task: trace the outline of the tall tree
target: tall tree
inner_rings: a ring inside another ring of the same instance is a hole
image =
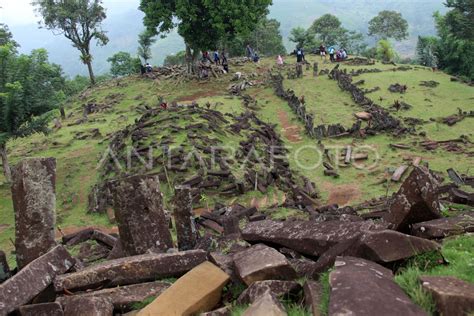
[[[139,44],[138,51],[138,55],[143,59],[146,64],[150,58],[151,59],[152,55],[151,51],[151,47],[156,41],[152,33],[146,30],[139,34],[138,43]]]
[[[110,73],[111,71],[112,76],[116,77],[121,76],[125,76],[137,73],[140,71],[140,66],[141,62],[139,58],[134,58],[127,52],[118,52],[111,57],[106,60],[111,64],[111,68]]]
[[[417,55],[417,62],[422,65],[429,67],[438,67],[438,61],[437,52],[438,40],[436,37],[428,36],[425,37],[419,36],[418,39],[416,51]]]
[[[340,20],[336,16],[329,14],[325,14],[319,18],[314,21],[309,30],[314,33],[319,38],[317,39],[321,41],[327,45],[334,45],[338,43],[338,41],[347,31],[346,29],[342,28]]]
[[[314,48],[315,44],[316,45],[315,41],[315,37],[313,33],[312,32],[301,27],[297,27],[293,29],[292,28],[289,39],[292,42],[296,43],[296,46],[301,48],[308,49]]]
[[[95,78],[92,66],[91,43],[95,38],[98,45],[105,46],[108,42],[108,38],[101,27],[102,22],[106,17],[105,9],[103,8],[101,0],[34,0],[33,3],[42,17],[41,24],[48,29],[52,30],[54,34],[61,34],[71,41],[74,47],[78,49],[81,55],[80,56],[82,62],[87,65],[91,84],[95,84]]]
[[[447,13],[445,17],[446,22],[446,26],[451,34],[455,36],[460,39],[469,40],[474,40],[474,0],[446,0],[446,7],[453,9]]]
[[[57,108],[64,99],[63,89],[65,80],[62,76],[61,68],[57,65],[48,63],[48,53],[43,49],[35,50],[29,55],[18,55],[14,48],[11,44],[0,46],[0,72],[2,76],[0,80],[0,153],[5,177],[7,181],[11,181],[11,174],[7,156],[6,144],[9,139],[26,136],[36,132],[46,132],[48,123],[51,116],[48,112]]]
[[[12,34],[10,31],[7,25],[2,23],[0,23],[0,46],[4,46],[5,45],[10,44],[14,47],[19,47],[18,43],[15,40],[14,42]]]
[[[369,36],[373,36],[377,37],[381,39],[388,39],[392,38],[399,41],[407,38],[409,34],[408,33],[408,22],[402,17],[401,13],[394,11],[389,11],[382,11],[375,17],[369,21]]]
[[[231,40],[239,34],[248,34],[253,30],[261,17],[265,15],[272,0],[242,0],[238,1],[232,0],[141,0],[140,9],[145,13],[144,24],[153,34],[158,34],[164,37],[177,26],[178,32],[184,39],[186,46],[186,58],[189,66],[196,58],[201,50],[216,48],[217,44],[223,40]]]

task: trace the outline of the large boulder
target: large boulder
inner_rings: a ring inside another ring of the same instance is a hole
[[[407,316],[418,315],[427,315],[423,310],[412,302],[398,285],[393,281],[393,273],[389,270],[373,262],[358,258],[348,257],[339,257],[336,261],[335,266],[335,270],[330,273],[330,292],[329,315],[349,315],[358,316],[373,315],[396,316],[402,315]]]
[[[273,248],[261,244],[257,244],[244,251],[236,253],[233,257],[237,273],[243,281],[249,286],[256,281],[271,280],[291,280],[296,278],[296,273],[285,256]]]
[[[206,252],[199,250],[183,252],[169,254],[149,254],[118,259],[108,261],[88,267],[77,272],[59,276],[54,281],[55,290],[58,292],[64,292],[64,290],[77,291],[103,286],[114,287],[112,286],[135,284],[144,282],[153,281],[160,278],[175,277],[181,276],[206,260]]]
[[[169,229],[169,223],[166,218],[163,208],[162,195],[160,191],[159,181],[159,177],[139,176],[133,176],[128,178],[115,181],[110,184],[111,189],[114,199],[114,208],[122,244],[124,251],[130,255],[138,255],[146,253],[150,249],[155,248],[159,250],[166,251],[174,246]]]
[[[267,242],[280,245],[297,251],[303,254],[311,256],[320,256],[328,250],[341,242],[353,239],[358,236],[364,231],[375,230],[381,229],[380,225],[371,221],[357,222],[332,221],[320,223],[309,221],[289,221],[281,222],[269,220],[252,222],[247,225],[242,232],[242,238],[247,241],[252,242]]]
[[[453,277],[422,276],[420,279],[423,288],[429,292],[433,297],[437,305],[438,311],[441,315],[470,315],[474,310],[474,285]]]
[[[12,186],[11,186],[13,205],[15,214],[15,245],[17,264],[19,269],[46,253],[56,245],[54,229],[55,227],[55,219],[56,197],[55,193],[56,171],[56,160],[53,158],[32,158],[21,161],[12,171]]]
[[[453,217],[439,219],[420,223],[414,224],[411,229],[411,234],[418,237],[430,239],[441,239],[447,237],[456,235],[460,235],[469,232],[474,232],[474,212],[468,212],[468,213]]]
[[[194,315],[199,312],[207,312],[215,308],[221,299],[222,290],[231,277],[210,262],[205,262],[196,267],[179,279],[169,288],[154,301],[139,312],[136,316],[169,315]]]
[[[415,167],[414,169],[391,200],[389,207],[389,212],[384,216],[384,220],[390,223],[392,229],[407,233],[409,233],[410,225],[422,222],[441,218],[440,205],[438,198],[438,181],[431,175],[430,171],[422,167]]]
[[[63,246],[57,246],[49,251],[49,252],[34,260],[12,277],[0,285],[0,315],[5,315],[13,311],[20,306],[26,304],[43,291],[52,283],[55,277],[68,271],[74,264],[74,260]]]

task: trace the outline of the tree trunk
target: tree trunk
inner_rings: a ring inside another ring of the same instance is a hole
[[[4,175],[7,182],[10,183],[11,181],[11,170],[9,164],[7,155],[6,144],[0,144],[0,154],[2,162],[3,170]]]
[[[191,74],[193,71],[193,59],[191,49],[189,46],[189,45],[186,44],[186,55],[185,59],[186,59],[187,70],[188,74]]]
[[[88,69],[91,85],[95,85],[96,81],[95,83],[95,78],[92,67],[92,62],[90,59],[86,61],[86,62]]]

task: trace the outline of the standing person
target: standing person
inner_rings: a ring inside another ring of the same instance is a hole
[[[225,72],[228,73],[229,73],[229,70],[227,58],[223,57],[222,61],[222,65]]]
[[[298,47],[296,51],[297,59],[297,63],[301,63],[301,62],[305,61],[305,58],[303,49],[300,47]]]
[[[323,59],[326,59],[327,58],[326,53],[326,48],[323,43],[322,43],[319,48],[321,59],[325,58]]]
[[[344,60],[348,58],[348,55],[345,49],[342,49],[341,51],[342,55],[342,59]]]
[[[279,66],[283,66],[284,62],[282,57],[280,56],[282,55],[278,55],[277,60],[277,65]]]
[[[145,68],[146,68],[146,72],[149,73],[151,73],[153,69],[151,65],[148,63],[146,63]]]
[[[221,53],[222,63],[223,65],[224,63],[224,62],[228,63],[227,60],[227,58],[225,49],[222,49]]]
[[[220,63],[220,59],[218,50],[216,49],[214,52],[214,61],[216,65],[219,65]]]
[[[332,45],[329,49],[330,61],[333,62],[335,61],[334,55],[335,53],[335,49]]]

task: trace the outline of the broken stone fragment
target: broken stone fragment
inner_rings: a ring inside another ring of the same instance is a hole
[[[54,278],[70,269],[74,264],[74,260],[63,246],[56,246],[47,253],[36,259],[26,266],[15,275],[0,285],[0,315],[4,315],[10,313],[20,306],[28,303],[36,296],[42,292],[52,283]]]
[[[175,196],[173,200],[174,206],[174,212],[173,212],[175,220],[177,235],[178,242],[178,246],[180,250],[189,250],[194,248],[197,242],[198,234],[195,224],[193,216],[193,207],[191,190],[190,186],[179,186],[175,188]]]
[[[164,292],[154,301],[139,312],[136,316],[173,315],[194,315],[199,312],[207,312],[215,308],[221,299],[222,291],[229,280],[229,275],[228,275],[210,262],[204,262],[187,273],[179,279],[169,288]]]
[[[384,216],[384,220],[390,223],[392,229],[408,233],[410,225],[439,218],[441,217],[440,206],[438,199],[438,183],[428,170],[422,167],[415,167],[414,169],[402,185],[398,192],[394,196],[389,206],[389,212]]]
[[[18,313],[22,316],[63,316],[64,314],[62,308],[58,303],[52,302],[53,303],[48,303],[28,305],[21,306],[18,310]]]
[[[274,295],[272,295],[270,290],[267,290],[264,294],[259,297],[241,316],[286,316],[287,314],[285,309],[281,303],[276,299]]]
[[[53,158],[32,158],[21,161],[12,171],[12,186],[11,186],[13,205],[15,213],[15,246],[17,263],[18,269],[22,268],[32,261],[46,253],[56,245],[54,232],[55,224],[55,217],[56,199],[55,192],[56,170],[56,160]]]
[[[54,284],[56,292],[63,292],[64,290],[75,291],[103,286],[108,287],[141,283],[155,280],[160,278],[175,277],[180,276],[192,269],[206,260],[206,252],[201,250],[190,251],[168,254],[149,254],[112,260],[88,267],[77,272],[60,276],[55,279]]]
[[[273,248],[266,246],[262,244],[258,244],[251,247],[251,248],[235,254],[233,257],[237,273],[244,282],[249,286],[256,281],[271,280],[292,280],[296,277],[296,273],[290,264],[286,257]]]
[[[371,221],[354,222],[332,221],[320,223],[308,221],[289,221],[281,222],[269,220],[249,223],[242,231],[242,238],[249,242],[269,242],[283,246],[294,250],[302,254],[313,256],[320,256],[332,247],[343,241],[346,241],[357,237],[361,232],[371,230],[381,230],[382,226]]]
[[[330,292],[329,315],[373,315],[396,316],[403,315],[407,316],[418,315],[427,315],[424,311],[412,302],[398,285],[393,281],[393,275],[391,271],[373,262],[362,259],[350,257],[338,257],[335,263],[335,270],[330,273],[329,281],[331,290]]]
[[[221,308],[210,312],[202,313],[201,312],[200,316],[229,316],[232,314],[230,308],[228,307],[223,307]]]
[[[289,295],[297,295],[300,290],[301,290],[301,286],[297,282],[293,281],[271,280],[267,280],[265,281],[259,281],[255,282],[246,289],[239,297],[236,302],[239,305],[248,305],[254,302],[269,289],[274,296],[278,298],[283,298]]]
[[[114,199],[114,207],[121,240],[123,248],[128,255],[138,255],[146,253],[150,249],[155,248],[165,251],[173,246],[172,240],[165,214],[163,208],[162,195],[160,191],[158,177],[137,176],[133,176],[125,179],[118,180],[110,184]]]
[[[304,303],[307,308],[313,316],[321,316],[320,308],[322,301],[323,287],[316,281],[307,280],[303,287],[304,291]]]
[[[66,302],[67,304],[63,307],[64,311],[64,315],[71,316],[85,316],[83,315],[92,316],[113,316],[113,306],[110,301],[104,298],[92,297],[79,297],[72,297]]]
[[[411,234],[418,237],[430,239],[440,239],[445,238],[450,236],[459,235],[469,232],[474,232],[474,212],[469,212],[466,214],[462,214],[458,216],[454,217],[444,218],[420,223],[414,224],[411,229]]]
[[[130,310],[133,304],[141,302],[151,297],[156,297],[166,290],[171,285],[166,282],[157,281],[147,283],[125,286],[121,286],[113,288],[90,292],[76,293],[72,296],[65,296],[57,298],[56,302],[60,303],[63,307],[69,304],[70,300],[79,297],[90,298],[88,297],[102,298],[111,302],[115,310],[120,311],[126,311]]]
[[[93,228],[86,228],[79,231],[66,235],[62,237],[62,243],[68,246],[74,246],[88,240],[92,237],[94,230]]]
[[[115,245],[117,241],[117,238],[98,230],[94,230],[94,231],[92,234],[91,239],[95,240],[100,243],[107,246],[108,248],[112,249]]]
[[[453,277],[446,277],[424,276],[420,278],[423,288],[429,292],[433,297],[437,305],[438,311],[441,315],[470,315],[474,310],[474,285]]]

